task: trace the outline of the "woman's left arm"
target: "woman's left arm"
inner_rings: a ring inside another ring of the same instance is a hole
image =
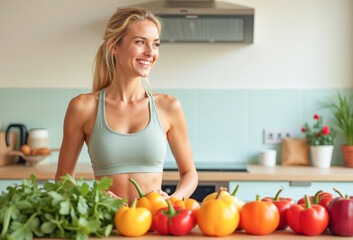
[[[197,186],[198,182],[198,177],[193,160],[192,152],[189,140],[187,134],[187,127],[185,117],[180,103],[178,99],[172,98],[169,106],[168,115],[170,126],[167,132],[167,138],[173,155],[176,161],[178,168],[180,179],[176,190],[171,196],[181,199],[184,197],[188,198],[193,193]]]

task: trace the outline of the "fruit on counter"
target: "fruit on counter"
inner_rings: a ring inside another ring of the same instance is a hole
[[[162,208],[158,210],[153,218],[153,228],[158,232],[163,235],[172,235],[179,236],[188,234],[193,228],[196,224],[196,220],[195,216],[192,211],[188,209],[182,208],[182,206],[173,206],[169,199],[167,201],[168,207]]]
[[[23,154],[28,155],[32,154],[31,153],[31,149],[29,145],[25,144],[21,146],[20,150]]]
[[[239,222],[239,212],[236,207],[233,203],[221,197],[223,190],[220,189],[217,194],[213,199],[209,199],[201,204],[201,206],[197,214],[197,223],[200,229],[205,235],[212,236],[226,236],[231,234],[235,231],[238,226]]]
[[[287,211],[287,222],[290,228],[295,232],[299,234],[302,234],[310,236],[314,236],[319,235],[327,228],[329,221],[329,215],[325,207],[317,204],[311,204],[309,197],[305,194],[305,204],[295,204],[290,207]]]
[[[41,148],[31,149],[31,147],[29,145],[25,144],[21,146],[20,150],[23,154],[28,155],[33,155],[31,156],[40,155],[45,156],[50,154],[50,149],[45,147]]]
[[[239,188],[239,185],[237,185],[233,192],[231,194],[225,189],[227,188],[223,188],[219,189],[223,191],[221,191],[221,198],[226,201],[228,201],[232,203],[236,206],[239,211],[245,203],[245,202],[236,198],[236,194]],[[208,201],[215,198],[218,193],[219,192],[215,192],[208,195],[203,199],[202,204],[203,204]]]
[[[337,235],[344,236],[353,236],[353,196],[349,196],[347,195],[343,196],[341,192],[334,188],[334,189],[340,196],[333,199],[330,204],[328,208],[329,216],[330,220],[329,224],[329,228],[331,232]]]
[[[256,201],[248,202],[241,208],[240,213],[240,224],[243,229],[248,233],[256,235],[265,235],[271,233],[276,230],[279,224],[280,218],[278,209],[274,203],[265,201],[260,201],[260,197],[258,194],[256,197]]]
[[[294,204],[295,203],[293,199],[289,198],[287,198],[279,197],[280,193],[285,189],[281,188],[277,193],[275,197],[274,198],[270,197],[266,197],[261,200],[264,201],[271,202],[275,204],[279,212],[280,216],[280,220],[279,224],[277,228],[278,230],[282,230],[288,227],[287,221],[286,218],[286,213],[290,206]]]
[[[0,199],[0,222],[1,228],[0,239],[6,239],[27,240],[36,237],[65,238],[88,239],[88,235],[94,235],[100,237],[109,236],[113,227],[114,214],[122,207],[126,200],[119,200],[108,196],[105,192],[112,184],[112,178],[104,177],[99,181],[94,181],[92,188],[81,179],[77,182],[68,174],[61,177],[61,181],[54,183],[50,182],[46,182],[43,188],[38,186],[35,175],[32,174],[30,179],[24,179],[21,184],[16,184],[8,187],[6,192],[2,192]]]
[[[148,209],[152,212],[152,218],[160,208],[167,207],[168,205],[166,201],[163,196],[158,193],[154,192],[151,192],[145,195],[146,194],[143,194],[138,184],[134,179],[130,178],[129,177],[130,182],[132,182],[136,189],[140,197],[137,201],[136,207],[143,207]]]
[[[328,209],[328,207],[331,201],[334,197],[331,193],[324,192],[321,190],[319,190],[314,196],[310,196],[309,199],[313,204],[318,204]],[[305,199],[304,197],[300,199],[299,199],[297,203],[300,204],[305,204]]]
[[[152,221],[152,214],[147,208],[139,207],[136,208],[136,204],[137,200],[135,199],[131,205],[131,207],[125,206],[122,207],[116,212],[114,220],[115,226],[120,233],[125,236],[132,237],[136,237],[144,235],[151,227]]]

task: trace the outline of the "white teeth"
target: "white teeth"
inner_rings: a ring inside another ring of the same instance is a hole
[[[146,61],[140,60],[139,62],[145,65],[150,65],[150,61]]]

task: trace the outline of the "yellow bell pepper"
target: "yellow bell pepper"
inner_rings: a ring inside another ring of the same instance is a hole
[[[224,236],[232,234],[238,226],[240,217],[239,212],[234,204],[227,200],[221,199],[222,190],[219,190],[218,193],[214,199],[210,199],[202,204],[197,214],[197,223],[200,229],[205,235],[212,236]]]
[[[151,227],[152,221],[152,214],[147,208],[139,207],[136,208],[136,204],[137,200],[135,199],[131,205],[131,207],[125,206],[122,207],[116,212],[114,220],[117,229],[122,235],[130,237],[135,237],[144,235]]]
[[[237,185],[233,192],[231,194],[225,189],[227,188],[220,188],[221,192],[221,199],[223,199],[225,201],[235,204],[235,205],[239,211],[245,203],[244,201],[240,200],[237,198],[235,196],[239,187],[239,185]],[[215,198],[217,196],[218,192],[215,192],[210,194],[204,198],[202,204],[210,200]]]
[[[142,207],[146,208],[151,211],[153,217],[155,214],[155,213],[161,208],[169,206],[163,196],[158,193],[154,192],[151,192],[145,195],[146,194],[143,194],[138,184],[134,179],[130,178],[128,179],[133,183],[136,188],[138,192],[140,197],[137,201],[136,207]]]

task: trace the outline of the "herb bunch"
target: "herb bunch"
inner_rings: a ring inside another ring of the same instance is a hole
[[[35,237],[66,238],[81,240],[87,239],[91,234],[100,237],[109,236],[112,232],[115,212],[127,201],[110,197],[105,192],[112,184],[112,179],[105,177],[98,181],[94,181],[92,188],[81,178],[77,182],[68,174],[60,178],[63,180],[55,183],[50,182],[46,182],[42,189],[36,182],[36,176],[31,174],[31,179],[24,179],[21,184],[16,184],[7,188],[7,192],[2,192],[0,199],[0,239],[29,240]]]
[[[330,129],[327,125],[323,125],[323,117],[318,115],[319,114],[314,114],[314,118],[316,122],[311,128],[308,123],[305,123],[301,130],[305,135],[308,144],[313,146],[326,145],[333,145],[334,143],[334,139],[336,135],[336,133]]]

